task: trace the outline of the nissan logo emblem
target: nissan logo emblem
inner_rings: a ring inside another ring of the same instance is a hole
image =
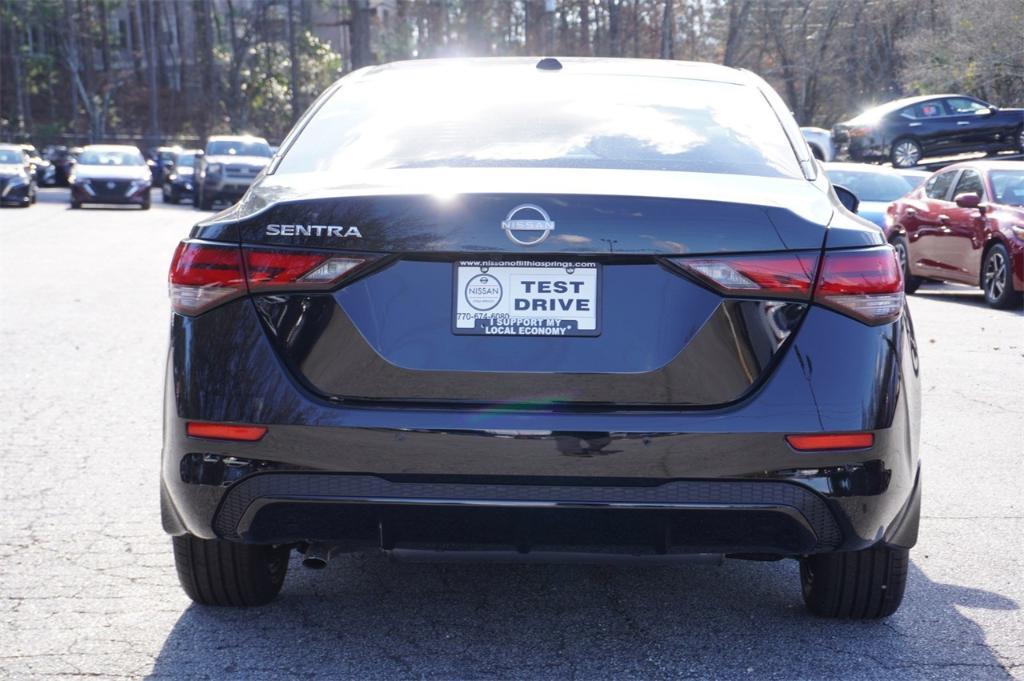
[[[509,239],[520,245],[531,246],[542,243],[555,228],[555,224],[542,207],[532,204],[521,204],[510,211],[501,225]]]

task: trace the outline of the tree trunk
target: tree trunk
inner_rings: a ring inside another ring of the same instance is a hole
[[[665,59],[674,59],[675,47],[675,41],[674,0],[665,0],[662,21],[660,58]]]
[[[350,23],[351,62],[353,70],[372,64],[373,60],[370,45],[370,16],[373,11],[369,6],[368,0],[349,0]],[[431,23],[430,32],[431,43],[436,44],[435,40],[440,40],[443,35],[439,20]],[[431,7],[439,13],[443,10],[443,6],[437,8]],[[438,36],[433,35],[436,29]]]
[[[286,8],[287,14],[287,32],[290,67],[290,89],[292,114],[291,121],[293,125],[298,119],[302,112],[300,100],[299,85],[299,70],[297,48],[295,32],[293,0],[288,0]]]
[[[154,4],[147,4],[142,15],[145,28],[145,48],[147,75],[149,118],[149,123],[147,133],[147,141],[149,145],[155,146],[160,142],[158,85],[157,70],[157,61],[159,54],[155,36],[156,8]]]

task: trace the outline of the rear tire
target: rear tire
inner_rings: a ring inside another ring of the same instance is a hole
[[[909,563],[909,550],[876,545],[870,548],[858,551],[813,555],[800,559],[800,572],[803,596],[806,606],[812,613],[823,617],[849,619],[877,619],[889,616],[899,608],[904,595]]]
[[[287,570],[290,549],[261,545],[248,545],[216,539],[206,540],[189,535],[172,536],[175,561],[180,584],[187,595],[196,603],[215,606],[250,607],[267,604],[273,600],[281,590]]]
[[[199,195],[198,207],[202,210],[212,210],[213,204],[213,200],[206,197],[205,191],[201,191]]]
[[[1017,308],[1021,305],[1022,293],[1013,289],[1012,283],[1013,279],[1012,262],[1008,251],[1003,244],[997,243],[988,250],[982,264],[981,288],[983,289],[986,302],[994,308],[1001,309]]]
[[[911,275],[909,267],[909,245],[905,238],[901,236],[892,238],[891,243],[896,251],[904,275],[905,291],[906,294],[913,294],[918,289],[922,282],[921,278]]]
[[[80,202],[72,201],[70,203],[70,208],[73,209],[80,209],[82,204]]]
[[[911,168],[917,165],[923,157],[923,150],[920,144],[916,140],[909,138],[902,138],[893,142],[890,153],[890,160],[893,167],[898,168]]]

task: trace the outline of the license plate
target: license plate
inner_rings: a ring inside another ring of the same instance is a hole
[[[598,299],[601,269],[597,263],[581,261],[464,261],[455,262],[455,286],[452,330],[455,334],[474,335],[531,336],[596,336],[600,333]]]

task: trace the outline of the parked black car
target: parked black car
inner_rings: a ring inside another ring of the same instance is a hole
[[[20,145],[10,144],[0,144],[0,205],[28,207],[36,201],[36,183],[34,169],[28,154]]]
[[[176,204],[183,200],[191,200],[194,195],[194,167],[196,156],[201,151],[197,149],[177,150],[171,164],[164,166],[164,179],[161,186],[162,200],[166,203]]]
[[[204,150],[197,157],[194,170],[195,189],[192,201],[197,208],[208,210],[220,199],[234,203],[244,194],[258,174],[268,165],[273,154],[267,141],[261,137],[224,135],[210,137]]]
[[[124,145],[90,145],[83,148],[77,156],[69,182],[71,186],[70,203],[71,209],[77,209],[86,203],[139,205],[144,211],[150,208],[151,171],[145,159],[137,147]]]
[[[156,186],[162,185],[166,176],[173,165],[174,165],[177,154],[181,152],[181,147],[173,146],[162,146],[150,150],[148,157],[148,164],[152,170],[153,184]]]
[[[337,552],[377,549],[408,556],[468,555],[503,560],[611,554],[657,564],[708,554],[755,560],[798,559],[806,605],[825,617],[876,618],[895,612],[902,598],[920,513],[918,360],[897,257],[879,229],[844,209],[782,100],[763,80],[743,70],[671,61],[516,59],[394,63],[344,77],[297,125],[275,161],[234,208],[199,223],[175,251],[170,270],[171,322],[163,421],[162,514],[184,591],[198,603],[241,606],[266,603],[281,590],[291,549],[304,553],[307,567],[322,567]]]
[[[55,184],[63,186],[68,184],[68,180],[71,171],[74,164],[74,160],[68,148],[62,145],[51,145],[44,148],[42,156],[53,164],[55,175]]]
[[[854,118],[834,125],[833,134],[837,145],[846,145],[850,158],[855,161],[890,161],[894,167],[903,168],[915,166],[924,158],[976,151],[981,152],[1017,151],[1024,152],[1024,109],[1003,109],[972,97],[948,94],[915,97],[897,100],[868,110]]]

